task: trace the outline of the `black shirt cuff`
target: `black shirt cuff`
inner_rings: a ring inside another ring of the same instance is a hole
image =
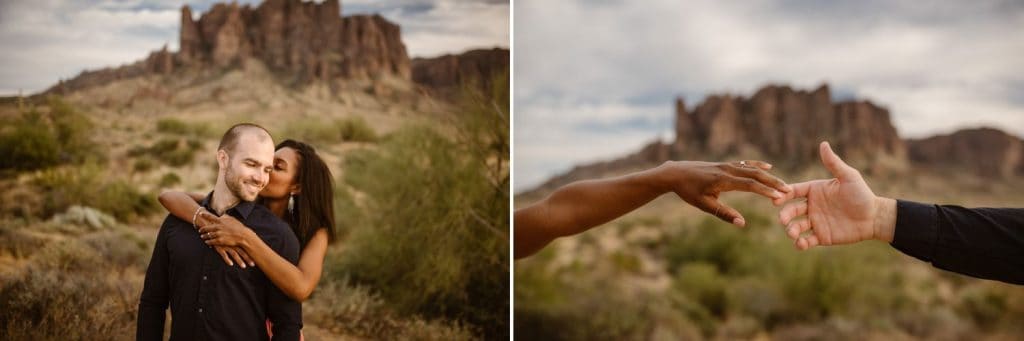
[[[932,204],[925,204],[909,201],[897,200],[896,222],[893,241],[891,245],[902,252],[926,262],[931,262],[934,254],[934,248],[938,238],[938,225],[937,208]]]

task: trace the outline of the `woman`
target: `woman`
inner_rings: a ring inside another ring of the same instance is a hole
[[[216,247],[228,265],[234,265],[229,255],[242,267],[258,266],[267,277],[288,296],[298,302],[303,302],[311,295],[322,274],[322,267],[328,244],[334,241],[333,188],[333,179],[329,169],[310,145],[292,140],[285,140],[276,146],[273,168],[267,185],[261,192],[257,201],[290,225],[301,243],[301,253],[297,267],[276,253],[251,230],[229,215],[218,217],[206,211],[196,203],[205,197],[199,194],[189,194],[182,192],[163,192],[158,200],[175,216],[187,221],[195,221],[200,234],[207,244]]]

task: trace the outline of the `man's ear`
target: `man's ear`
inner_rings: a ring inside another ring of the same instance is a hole
[[[219,149],[217,153],[217,159],[218,165],[220,170],[224,170],[227,168],[229,161],[229,157],[226,152],[222,149]]]

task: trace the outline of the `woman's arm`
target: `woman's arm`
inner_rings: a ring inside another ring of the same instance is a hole
[[[269,279],[289,297],[299,302],[305,301],[314,290],[322,274],[323,262],[328,244],[327,229],[319,228],[301,252],[298,266],[294,265],[279,255],[251,230],[245,227],[236,219],[230,216],[218,217],[211,217],[206,214],[202,214],[202,220],[210,219],[215,222],[200,229],[200,233],[209,245],[232,246],[238,246],[245,250],[258,267],[266,274]]]
[[[557,189],[547,198],[514,212],[515,229],[514,258],[518,259],[534,254],[556,238],[578,234],[628,213],[665,193],[673,192],[686,202],[725,221],[744,227],[745,221],[738,211],[718,201],[719,194],[728,191],[744,191],[756,193],[773,199],[782,197],[781,192],[789,192],[789,188],[783,181],[766,172],[772,166],[764,162],[751,160],[738,163],[719,163],[688,161],[669,161],[658,167],[609,179],[578,181]]]
[[[192,220],[201,206],[197,203],[204,199],[205,195],[198,193],[189,193],[177,191],[165,191],[158,196],[159,202],[168,210],[170,214],[187,222],[200,223]],[[236,261],[243,269],[247,263],[252,263],[250,258],[242,248],[217,246],[215,250],[223,259],[227,264],[233,266]],[[203,208],[202,212],[207,212]]]
[[[198,203],[204,199],[204,195],[197,193],[189,193],[178,191],[165,191],[159,195],[158,200],[171,214],[187,222],[191,222],[197,209],[200,207]]]

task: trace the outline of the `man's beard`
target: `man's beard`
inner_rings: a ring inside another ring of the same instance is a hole
[[[226,185],[230,192],[237,198],[242,201],[250,202],[255,200],[258,195],[258,192],[251,197],[247,197],[246,193],[243,188],[243,184],[239,176],[234,173],[231,168],[228,168],[225,173],[225,179]]]

